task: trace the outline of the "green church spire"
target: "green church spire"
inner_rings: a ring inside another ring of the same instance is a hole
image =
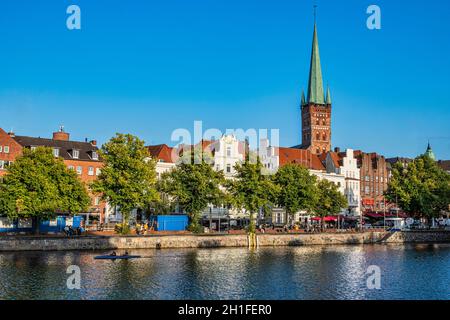
[[[307,103],[325,104],[324,98],[324,94],[322,77],[322,73],[320,59],[318,40],[316,23],[314,26],[314,30],[313,37],[311,58],[309,80],[307,98]]]
[[[432,160],[436,161],[436,158],[434,152],[432,150],[430,143],[428,143],[427,149],[424,155],[428,157]]]
[[[306,101],[304,92],[302,89],[301,102],[301,106],[302,106],[306,105]]]
[[[330,89],[328,85],[327,90],[326,99],[326,103],[327,105],[331,105],[332,104],[331,99]]]

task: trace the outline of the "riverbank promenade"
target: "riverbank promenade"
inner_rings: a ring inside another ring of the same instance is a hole
[[[125,236],[115,235],[98,235],[93,234],[74,237],[66,237],[57,235],[35,236],[29,236],[21,235],[0,237],[0,251],[49,251],[72,250],[99,250],[122,249],[158,249],[181,248],[209,248],[232,247],[264,247],[318,245],[345,245],[421,243],[450,243],[450,231],[426,230],[418,230],[414,231],[385,231],[314,233],[282,233],[278,234],[260,233],[253,238],[246,234],[205,234],[197,235],[184,233],[174,234],[154,234],[142,236],[132,235]]]

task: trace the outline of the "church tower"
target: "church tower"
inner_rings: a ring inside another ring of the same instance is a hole
[[[314,27],[311,58],[307,98],[302,91],[301,105],[302,125],[302,143],[301,148],[310,150],[314,154],[320,154],[331,150],[331,97],[329,87],[325,97],[324,93],[318,39],[316,22]]]

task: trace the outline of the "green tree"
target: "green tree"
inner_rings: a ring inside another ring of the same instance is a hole
[[[344,208],[348,207],[348,202],[346,198],[339,190],[336,184],[325,179],[323,179],[317,182],[317,193],[316,200],[314,206],[314,210],[315,214],[321,217],[321,221],[322,229],[324,226],[324,218],[329,215],[338,215]]]
[[[396,163],[392,169],[392,174],[386,194],[386,198],[391,202],[397,202],[400,207],[406,212],[417,217],[426,217],[430,218],[439,216],[440,212],[448,210],[450,202],[450,175],[437,166],[435,161],[426,156],[420,156],[406,166],[404,166],[400,163]]]
[[[235,179],[229,181],[227,187],[234,206],[241,209],[245,209],[249,214],[250,218],[249,233],[255,233],[255,216],[261,209],[267,212],[272,207],[276,200],[279,189],[271,180],[270,177],[262,173],[263,168],[261,163],[258,158],[256,162],[246,161],[242,164],[238,164],[235,166],[236,174]]]
[[[90,203],[90,199],[86,187],[78,178],[76,173],[72,170],[68,169],[61,158],[54,158],[51,148],[39,147],[34,150],[24,149],[22,156],[18,157],[14,163],[9,167],[6,175],[0,185],[0,212],[5,213],[10,219],[21,218],[33,218],[33,222],[36,232],[39,233],[39,225],[41,219],[47,219],[53,216],[57,213],[63,213],[76,214],[87,210]]]
[[[314,207],[317,195],[316,182],[316,177],[310,174],[306,168],[296,164],[289,164],[280,168],[273,177],[273,182],[280,188],[276,198],[276,204],[279,206],[284,208],[286,212],[286,225],[288,222],[288,218],[300,210],[304,210],[310,212]]]
[[[183,211],[187,213],[190,219],[189,230],[193,232],[201,232],[200,217],[202,211],[206,209],[209,204],[218,206],[224,203],[225,199],[224,191],[221,188],[224,182],[224,177],[223,172],[214,170],[208,160],[209,156],[201,151],[196,152],[185,153],[183,158],[174,169],[163,174],[159,183],[159,191],[169,197],[173,203],[178,204]]]
[[[103,145],[100,152],[104,165],[97,180],[93,182],[91,186],[93,191],[101,195],[104,201],[108,201],[111,205],[119,208],[123,218],[121,226],[120,233],[125,234],[129,232],[129,219],[132,210],[136,208],[146,209],[150,203],[158,200],[158,194],[156,190],[156,172],[155,170],[156,162],[150,158],[147,148],[145,148],[143,141],[133,135],[117,133],[110,141]]]

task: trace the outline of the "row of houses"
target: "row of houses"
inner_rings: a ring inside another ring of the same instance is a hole
[[[326,179],[336,184],[341,192],[346,196],[349,206],[343,210],[342,214],[349,216],[358,216],[363,213],[372,212],[382,212],[396,207],[395,203],[387,203],[383,195],[388,186],[391,166],[397,162],[407,163],[412,160],[400,157],[387,159],[382,155],[349,149],[342,151],[338,148],[318,155],[308,150],[291,147],[275,147],[270,145],[268,139],[260,141],[260,149],[252,151],[258,153],[266,174],[273,174],[281,167],[288,164],[297,164],[306,168],[319,179]],[[97,141],[87,139],[83,142],[70,140],[70,134],[61,127],[58,131],[54,132],[51,138],[32,137],[16,135],[12,132],[7,133],[0,127],[0,177],[6,174],[6,169],[16,158],[22,154],[24,148],[32,149],[41,146],[52,148],[54,156],[62,158],[69,169],[75,170],[82,181],[88,183],[94,181],[100,173],[103,163],[99,155]],[[235,165],[243,162],[250,149],[245,141],[240,141],[233,135],[223,135],[219,140],[203,140],[199,145],[212,156],[212,164],[215,170],[223,171],[225,177],[231,179],[235,176]],[[163,173],[171,170],[176,166],[180,153],[186,146],[171,147],[166,144],[147,146],[150,157],[157,161],[156,170],[158,178]],[[83,213],[87,218],[96,219],[102,222],[115,222],[121,220],[120,211],[109,206],[100,199],[98,195],[91,194],[91,205],[87,213]],[[232,220],[239,221],[247,218],[245,212],[231,208],[216,207],[210,206],[204,212],[203,219],[228,221]],[[272,222],[281,224],[285,223],[285,215],[282,209],[275,209]],[[450,161],[437,161],[444,170],[450,171]],[[435,158],[429,145],[425,154]],[[299,219],[302,214],[298,213],[295,219]],[[134,211],[135,217],[139,212]]]

